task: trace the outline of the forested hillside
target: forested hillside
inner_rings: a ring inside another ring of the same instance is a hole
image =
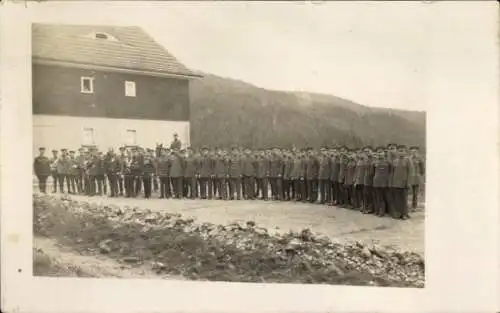
[[[204,78],[191,82],[191,141],[193,146],[212,145],[228,146],[234,143],[250,147],[285,146],[295,145],[299,147],[338,144],[345,144],[355,147],[365,144],[378,145],[392,142],[418,145],[425,148],[425,112],[415,112],[367,107],[360,104],[333,96],[320,94],[287,92],[268,90],[235,80],[204,74]]]

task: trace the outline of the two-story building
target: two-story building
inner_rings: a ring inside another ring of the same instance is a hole
[[[201,77],[181,63],[139,27],[34,24],[32,30],[32,84],[34,151],[40,146],[44,146],[48,149],[59,149],[63,148],[76,149],[81,146],[93,145],[105,150],[110,147],[116,148],[123,145],[138,145],[146,147],[153,147],[158,143],[169,144],[174,133],[178,134],[184,145],[190,145],[190,111],[189,80]]]

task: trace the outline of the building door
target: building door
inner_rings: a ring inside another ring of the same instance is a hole
[[[84,128],[83,131],[83,146],[95,146],[95,132],[94,128]]]
[[[130,129],[129,128],[126,132],[126,145],[129,146],[136,146],[137,144],[137,136],[136,138],[137,133],[136,130]]]

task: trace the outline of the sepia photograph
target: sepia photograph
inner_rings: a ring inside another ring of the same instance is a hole
[[[202,58],[189,51],[182,40],[171,34],[182,32],[176,18],[153,30],[150,25],[32,24],[32,78],[34,177],[34,274],[44,276],[138,277],[241,282],[364,285],[402,287],[424,287],[425,155],[425,101],[409,100],[407,93],[418,94],[419,89],[407,85],[419,71],[407,63],[413,51],[394,51],[390,60],[377,56],[388,49],[386,45],[365,41],[363,50],[358,49],[362,38],[345,25],[330,23],[319,13],[300,13],[304,18],[317,20],[321,28],[307,35],[304,26],[276,19],[253,29],[252,37],[242,41],[244,34],[235,30],[212,58],[213,49],[202,43],[194,48],[207,56]],[[362,78],[342,77],[359,87],[337,85],[339,63],[353,64],[362,59],[364,70],[355,67],[352,74],[372,77],[385,68],[384,80],[397,82],[386,95],[383,82],[364,90]],[[222,30],[214,23],[218,14],[226,14],[231,9],[215,6],[207,12],[205,29],[184,29],[185,36],[214,40]],[[263,45],[270,27],[290,29],[286,45]],[[242,29],[255,24],[257,17],[265,16],[265,6],[255,6],[240,23]],[[310,54],[316,60],[304,61],[296,71],[293,65]],[[273,65],[265,68],[258,63]]]
[[[40,297],[30,299],[22,312],[111,311],[121,304],[130,312],[174,311],[179,312],[293,312],[384,311],[456,311],[460,309],[491,308],[498,286],[490,283],[480,290],[464,282],[497,277],[492,267],[498,251],[498,174],[499,97],[480,76],[498,83],[498,64],[491,61],[499,50],[497,40],[485,31],[497,27],[498,17],[488,13],[488,4],[373,2],[249,2],[45,1],[40,3],[6,4],[1,10],[1,132],[2,270],[11,312],[28,291]],[[483,303],[474,305],[464,288],[472,288]]]

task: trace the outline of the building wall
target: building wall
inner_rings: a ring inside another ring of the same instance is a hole
[[[60,149],[64,148],[73,149],[77,149],[83,144],[89,144],[84,137],[86,133],[85,129],[92,128],[94,131],[94,142],[100,150],[106,151],[110,146],[116,150],[120,146],[128,144],[130,138],[127,134],[127,130],[136,130],[136,144],[145,147],[154,148],[157,143],[162,143],[166,146],[169,146],[173,138],[173,134],[177,133],[184,146],[189,145],[189,122],[183,121],[167,121],[136,119],[119,119],[87,117],[75,117],[51,115],[33,115],[33,150],[35,154],[41,146],[46,147],[49,152],[53,149]]]
[[[188,79],[169,78],[111,72],[96,71],[85,69],[33,64],[32,68],[33,114],[91,117],[126,118],[141,120],[189,121],[189,83]],[[81,77],[94,77],[94,94],[86,94],[81,92]],[[125,81],[134,81],[136,86],[136,97],[125,97]]]

